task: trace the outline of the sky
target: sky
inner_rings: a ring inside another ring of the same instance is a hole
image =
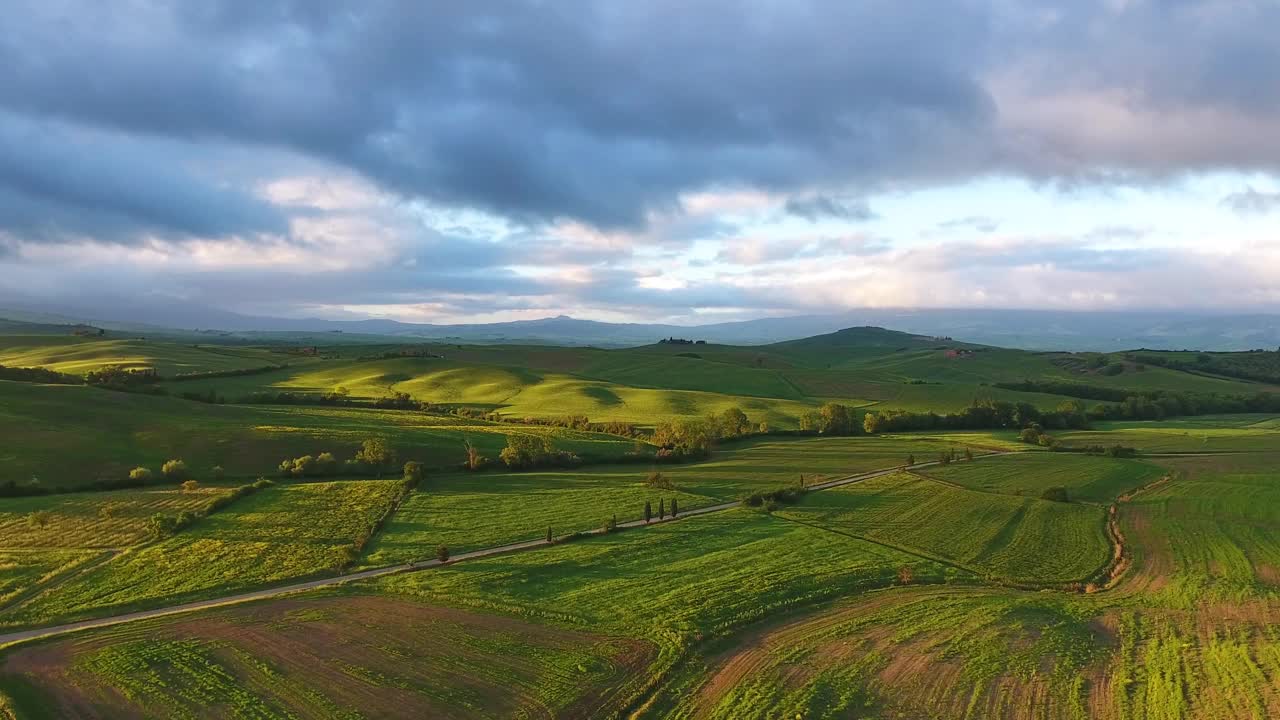
[[[1280,311],[1280,2],[1273,0],[955,0],[795,0],[414,2],[278,0],[188,2],[8,0],[0,58],[0,304],[190,303],[255,315],[341,319],[375,317],[421,322],[486,322],[565,315],[602,320],[695,323],[873,307],[941,307]]]

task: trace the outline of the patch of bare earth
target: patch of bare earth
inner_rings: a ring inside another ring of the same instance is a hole
[[[656,655],[648,643],[549,627],[515,619],[374,596],[282,600],[243,606],[166,622],[148,623],[130,631],[142,639],[198,641],[243,688],[300,718],[331,718],[336,708],[357,710],[365,717],[469,718],[473,717],[592,718],[608,707],[629,679],[643,673]],[[124,697],[97,678],[74,668],[77,659],[123,639],[120,633],[97,633],[18,649],[8,655],[0,673],[22,675],[57,702],[59,717],[118,718],[143,716],[147,708]],[[551,651],[578,652],[587,650],[607,666],[605,682],[578,683],[572,678],[556,677],[541,655]],[[563,685],[556,699],[567,706],[548,706],[543,700],[549,682]],[[220,717],[227,708],[191,706],[188,711],[200,717]],[[537,649],[531,652],[504,652],[505,643]]]

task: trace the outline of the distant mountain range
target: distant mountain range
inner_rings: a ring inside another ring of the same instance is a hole
[[[123,304],[100,308],[18,306],[0,310],[0,318],[46,324],[88,324],[118,331],[158,334],[226,335],[265,341],[269,339],[324,342],[314,334],[333,333],[411,340],[447,340],[478,343],[536,343],[617,347],[649,344],[668,337],[699,339],[714,343],[752,345],[804,338],[854,326],[876,326],[928,336],[945,336],[968,342],[1036,350],[1089,350],[1110,351],[1135,348],[1217,350],[1275,349],[1280,343],[1280,315],[1156,311],[1104,312],[968,309],[864,309],[831,314],[765,318],[692,326],[634,323],[609,323],[562,316],[526,321],[467,324],[422,324],[383,319],[351,320],[296,319],[250,316],[192,304],[169,302],[146,304]]]

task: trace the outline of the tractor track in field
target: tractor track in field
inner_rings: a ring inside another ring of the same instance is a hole
[[[538,539],[512,543],[456,554],[446,562],[435,559],[368,569],[329,577],[277,586],[205,600],[129,612],[57,625],[0,633],[0,649],[24,642],[109,626],[272,598],[405,572],[413,572],[450,564],[510,553],[531,550],[556,544],[545,539]],[[657,525],[741,507],[741,502],[736,500],[683,511],[676,517],[668,517],[647,522],[643,519],[618,523],[619,530]],[[805,491],[819,491],[867,480],[905,470],[907,466],[894,466],[846,476],[807,486]],[[999,451],[977,456],[975,460],[1007,454],[1011,451]],[[939,461],[915,463],[914,468],[941,465]],[[584,535],[600,535],[604,530],[585,531]]]

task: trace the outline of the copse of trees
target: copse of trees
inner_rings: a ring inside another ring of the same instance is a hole
[[[1113,404],[1097,404],[1088,410],[1086,418],[1094,420],[1131,419],[1161,419],[1165,417],[1239,413],[1280,413],[1280,394],[1264,392],[1243,394],[1200,393],[1165,390],[1133,390],[1059,381],[1037,381],[1027,380],[1016,383],[995,383],[995,387],[1021,391],[1047,393],[1108,402]],[[1055,427],[1046,419],[1043,423],[1046,427]]]
[[[1089,420],[1081,405],[1073,402],[1063,403],[1056,411],[1042,412],[1031,404],[984,399],[957,413],[943,414],[928,412],[882,411],[865,414],[863,428],[868,434],[920,430],[957,429],[993,429],[1026,427],[1034,423],[1041,423],[1046,426],[1083,429],[1088,427]]]
[[[499,454],[499,459],[510,469],[527,469],[537,467],[574,467],[581,464],[581,458],[574,453],[556,449],[549,438],[516,433],[507,436],[507,444]]]
[[[704,457],[709,455],[716,438],[715,432],[709,422],[702,420],[684,418],[660,423],[655,428],[652,443],[660,448],[654,457],[659,460],[666,460],[693,457]]]
[[[75,376],[57,372],[45,368],[35,367],[11,367],[0,365],[0,380],[46,384],[81,385],[85,384],[85,380]]]
[[[161,380],[154,368],[134,369],[126,369],[119,366],[108,366],[97,370],[88,372],[85,376],[85,382],[91,385],[114,390],[133,392],[144,392],[156,394],[164,394],[164,390],[153,386]]]

